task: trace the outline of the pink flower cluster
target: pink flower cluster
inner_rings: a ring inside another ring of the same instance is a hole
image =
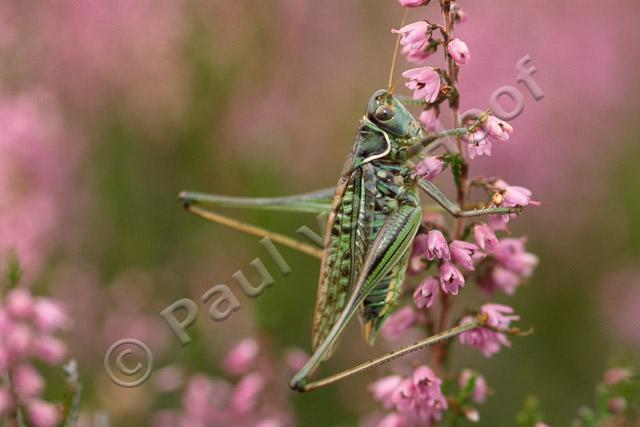
[[[13,96],[0,96],[0,236],[0,257],[4,258],[9,251],[15,251],[20,259],[22,266],[29,276],[36,275],[46,258],[56,228],[62,216],[61,205],[64,190],[68,182],[66,171],[73,156],[62,152],[63,143],[70,144],[69,139],[58,119],[59,115],[42,92],[35,91]]]
[[[466,143],[467,153],[470,159],[484,155],[490,156],[492,153],[492,143],[497,142],[505,142],[509,140],[513,132],[513,127],[506,122],[492,115],[489,115],[480,121],[481,125],[473,132],[463,137]],[[469,117],[464,121],[468,126],[472,126],[476,124],[477,118],[473,117]]]
[[[430,425],[441,420],[443,413],[448,407],[447,401],[441,390],[442,381],[428,366],[420,366],[407,378],[395,375],[382,378],[369,387],[375,399],[381,402],[387,410],[394,410],[379,422],[378,427],[406,427],[416,425]]]
[[[486,327],[477,328],[463,333],[458,337],[461,344],[472,346],[480,350],[485,357],[490,357],[499,352],[502,346],[510,347],[510,342],[504,333],[499,332],[496,330],[507,330],[511,322],[519,320],[519,316],[513,314],[513,309],[507,306],[498,304],[484,304],[480,310],[480,314],[486,316]],[[465,316],[459,324],[463,325],[471,323],[474,319],[470,316]]]
[[[286,395],[279,396],[277,391],[283,389],[273,375],[278,371],[265,356],[257,340],[253,338],[246,338],[235,345],[223,360],[222,367],[228,375],[239,378],[235,385],[223,378],[213,378],[203,374],[195,374],[187,381],[182,400],[183,404],[182,412],[165,410],[156,414],[153,425],[161,427],[197,427],[233,425],[237,427],[283,427],[292,425],[292,418],[286,404]],[[306,362],[306,355],[299,350],[292,349],[287,353],[286,358],[290,371],[294,371]],[[166,391],[173,389],[176,382],[174,370],[167,368],[167,381],[171,387],[159,383],[159,389]]]
[[[465,333],[452,327],[450,312],[455,302],[454,298],[468,283],[474,283],[489,296],[498,290],[510,295],[533,274],[539,258],[525,250],[526,239],[500,235],[509,232],[507,223],[525,207],[539,205],[528,188],[510,185],[500,178],[470,177],[468,159],[491,154],[492,143],[509,141],[514,129],[506,122],[490,114],[460,117],[457,78],[460,67],[470,62],[471,54],[466,42],[452,36],[454,24],[464,22],[467,18],[457,2],[439,2],[445,19],[442,25],[423,20],[406,25],[392,32],[399,34],[403,54],[409,62],[424,65],[403,72],[416,104],[425,106],[419,118],[428,132],[443,131],[439,118],[442,105],[446,101],[452,112],[454,126],[466,126],[469,133],[445,150],[439,146],[431,150],[414,166],[413,177],[434,181],[450,166],[458,194],[460,209],[491,209],[509,213],[465,218],[455,216],[453,226],[439,213],[425,213],[420,229],[413,242],[408,271],[410,275],[427,273],[412,292],[413,303],[400,308],[388,317],[381,333],[387,339],[397,339],[414,326],[422,326],[429,335],[444,333],[458,336],[459,343],[477,348],[488,358],[510,344],[508,335],[518,333],[509,325],[520,318],[508,306],[490,303],[482,305],[474,316],[464,315],[457,326],[467,326]],[[447,408],[454,407],[451,417],[462,417],[474,422],[479,421],[479,412],[471,405],[484,403],[489,391],[486,381],[482,376],[469,370],[460,372],[457,384],[443,383],[431,369],[423,366],[419,368],[408,379],[395,375],[383,378],[371,386],[375,398],[392,410],[378,425],[384,427],[400,427],[438,424]],[[433,366],[445,379],[454,376],[447,370],[448,344],[435,344],[438,348],[430,347]],[[444,50],[446,69],[433,68],[422,63],[440,48]],[[428,5],[429,1],[399,0],[402,6],[414,8]],[[472,188],[485,193],[478,203],[468,199]]]
[[[484,223],[477,224],[473,228],[474,242],[455,240],[448,242],[443,232],[437,228],[437,222],[425,222],[426,227],[434,227],[429,232],[417,235],[413,245],[410,273],[416,274],[427,269],[432,265],[437,265],[439,273],[437,277],[427,277],[415,288],[414,299],[418,308],[431,308],[440,289],[446,294],[457,295],[467,281],[466,277],[471,273],[483,290],[490,291],[501,290],[508,294],[513,294],[518,286],[531,276],[538,263],[538,258],[525,250],[526,239],[506,238],[500,241],[491,225]],[[476,268],[480,264],[484,268]]]
[[[31,362],[32,357],[51,365],[60,365],[66,354],[66,347],[54,334],[68,325],[68,319],[62,307],[56,301],[46,298],[36,298],[28,291],[22,288],[15,288],[8,293],[0,305],[0,372],[6,373],[0,388],[0,416],[14,417],[18,410],[26,411],[26,416],[33,427],[56,427],[61,419],[61,412],[56,406],[43,400],[42,396],[45,386],[44,380]]]

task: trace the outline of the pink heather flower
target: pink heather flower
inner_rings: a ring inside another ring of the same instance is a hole
[[[495,248],[498,244],[498,240],[495,234],[487,224],[482,223],[474,226],[473,232],[477,245],[481,248],[485,250],[491,250]]]
[[[415,303],[418,308],[430,308],[433,304],[437,296],[439,285],[439,281],[437,278],[430,276],[421,282],[416,288],[414,292],[413,296]]]
[[[536,427],[549,427],[549,425],[543,422],[535,422],[537,423],[533,426]]]
[[[510,342],[505,335],[493,331],[489,329],[480,327],[463,333],[459,335],[459,342],[464,345],[468,345],[479,349],[485,357],[490,357],[494,354],[499,352],[502,346],[510,346]],[[471,316],[466,316],[461,320],[460,324],[465,325],[470,323],[474,320]]]
[[[32,334],[29,328],[23,324],[14,324],[8,331],[4,338],[4,346],[10,357],[19,357],[24,355],[28,351],[32,338]]]
[[[259,346],[257,342],[254,338],[246,338],[234,346],[223,361],[223,365],[226,370],[233,375],[237,375],[245,373],[252,367],[259,353]]]
[[[33,309],[34,303],[32,296],[26,289],[16,288],[7,294],[6,310],[11,316],[18,319],[23,319],[28,318],[31,314]]]
[[[424,125],[425,129],[430,132],[434,132],[443,128],[438,118],[437,112],[435,108],[429,108],[422,111],[419,117],[420,122]]]
[[[500,266],[496,266],[491,272],[491,277],[492,283],[491,288],[497,287],[504,292],[509,295],[513,295],[520,284],[521,284],[522,280],[519,276],[512,272]]]
[[[456,64],[461,65],[466,64],[470,60],[471,56],[469,49],[466,43],[456,38],[449,42],[447,49],[448,52],[456,63]]]
[[[413,99],[424,99],[430,103],[434,102],[438,96],[440,88],[440,76],[433,67],[423,67],[407,70],[402,75],[409,80],[405,85],[408,89],[413,90]]]
[[[27,409],[28,417],[33,427],[55,427],[61,422],[61,415],[58,409],[52,404],[39,400],[32,400],[27,405]]]
[[[33,345],[33,351],[35,356],[48,363],[54,365],[59,364],[63,361],[66,354],[66,347],[63,342],[51,336],[43,336],[35,338]]]
[[[473,261],[484,257],[484,254],[480,253],[477,245],[466,241],[455,240],[449,245],[452,261],[464,268],[468,270],[475,270]]]
[[[411,327],[414,323],[416,319],[416,315],[414,311],[409,305],[394,312],[386,321],[381,331],[384,338],[388,340],[393,340],[397,338]]]
[[[210,379],[203,375],[195,375],[188,382],[183,398],[183,404],[185,408],[185,411],[192,420],[204,423],[206,420],[206,415],[209,410],[210,402],[215,392],[213,383]]]
[[[426,41],[427,43],[429,26],[426,21],[419,21],[404,26],[398,30],[392,29],[392,32],[401,35],[400,43],[404,46],[409,45],[423,45]]]
[[[27,399],[37,397],[42,393],[44,386],[44,382],[42,378],[33,366],[27,363],[25,363],[20,365],[13,370],[12,377],[13,384],[17,392],[22,399]]]
[[[456,3],[452,3],[451,6],[451,13],[454,21],[458,23],[463,23],[467,21],[467,15],[460,5]]]
[[[482,306],[481,305],[480,312],[488,316],[487,325],[496,328],[506,329],[509,328],[510,322],[519,320],[521,318],[517,315],[513,314],[513,309],[507,305],[489,303]]]
[[[630,369],[626,368],[611,368],[604,373],[603,380],[606,385],[613,386],[617,384],[622,381],[626,380],[632,377],[634,373]]]
[[[506,238],[497,243],[492,249],[492,255],[502,267],[517,274],[523,278],[530,278],[539,262],[538,257],[530,252],[526,252],[525,248],[526,238]]]
[[[463,333],[459,336],[460,343],[478,348],[482,352],[485,357],[490,357],[494,354],[500,351],[502,346],[510,347],[510,342],[504,334],[484,327],[480,327]],[[513,309],[507,306],[498,304],[485,304],[480,309],[480,313],[487,316],[487,325],[493,328],[508,329],[512,321],[519,320],[519,316],[513,314]],[[474,320],[469,316],[467,316],[461,320],[461,325],[468,324]]]
[[[431,54],[434,49],[430,45],[430,37],[429,24],[424,21],[419,21],[414,23],[406,25],[398,30],[393,30],[391,31],[397,34],[401,34],[401,38],[400,43],[403,47],[402,52],[406,57],[409,62],[419,63],[427,59]]]
[[[425,269],[426,265],[423,260],[426,256],[427,250],[427,234],[417,234],[413,241],[412,250],[408,271],[412,274],[418,274]]]
[[[260,373],[254,372],[245,376],[236,387],[231,398],[231,407],[237,412],[241,414],[245,414],[255,407],[258,397],[264,389],[265,381],[263,377]]]
[[[375,427],[406,427],[407,423],[404,417],[396,413],[390,413],[383,418]]]
[[[471,392],[471,396],[474,402],[478,404],[482,404],[486,401],[489,389],[485,379],[483,376],[468,369],[464,369],[461,373],[458,380],[458,383],[461,388],[465,388],[469,385],[472,378],[475,378],[474,386]]]
[[[628,405],[626,400],[622,396],[618,396],[611,399],[607,402],[607,410],[612,414],[619,414],[623,413],[626,409]]]
[[[503,199],[502,205],[508,207],[535,205],[535,206],[540,205],[540,202],[531,200],[532,192],[526,188],[518,186],[509,186],[504,181],[500,181],[496,184],[496,188],[500,188]]]
[[[436,178],[444,169],[446,165],[440,156],[431,156],[427,157],[416,165],[414,170],[414,174],[428,180],[432,180]]]
[[[407,269],[407,272],[412,275],[416,275],[421,273],[426,267],[426,265],[422,257],[412,257],[410,260],[409,265]]]
[[[398,375],[391,375],[380,379],[369,386],[369,391],[371,391],[375,399],[382,403],[386,409],[390,409],[393,405],[392,397],[395,391],[402,382],[404,380]]]
[[[438,230],[430,230],[427,235],[427,259],[432,260],[437,259],[450,260],[450,256],[449,247],[445,238],[442,232]]]
[[[70,142],[61,125],[58,112],[43,92],[34,91],[10,96],[0,96],[0,237],[0,256],[4,257],[10,249],[15,251],[25,272],[23,283],[29,283],[44,263],[55,238],[64,203],[61,198],[68,182],[66,176],[72,156],[65,154],[65,147],[69,147]]]
[[[464,287],[465,283],[465,280],[462,274],[454,265],[449,262],[444,262],[440,268],[440,281],[442,289],[446,294],[450,294],[457,295],[459,291],[459,288]]]
[[[34,307],[34,318],[36,326],[43,332],[50,332],[57,329],[66,327],[69,321],[67,316],[64,310],[60,304],[48,298],[39,298]]]
[[[448,407],[447,402],[441,390],[442,381],[435,375],[431,369],[425,366],[421,366],[416,369],[411,377],[403,381],[395,391],[392,398],[397,410],[401,415],[426,422],[431,422],[438,421],[442,418],[442,414]]]
[[[427,251],[427,234],[421,233],[416,236],[413,242],[412,249],[412,257],[426,257]]]
[[[488,219],[487,221],[490,228],[494,231],[508,231],[508,224],[510,217],[506,214],[502,214],[498,215],[488,215]]]
[[[466,137],[464,138],[467,143],[466,147],[468,156],[472,160],[476,157],[484,155],[491,156],[492,152],[492,145],[490,141],[486,138],[486,134],[480,130],[474,132],[470,137]],[[482,137],[479,135],[482,134]]]
[[[506,122],[490,114],[487,119],[483,124],[483,128],[486,132],[489,137],[495,141],[507,141],[510,137],[513,132],[513,127]]]
[[[304,351],[298,348],[294,347],[287,350],[285,354],[285,360],[287,365],[292,371],[296,372],[300,370],[306,363],[309,359],[309,355]]]
[[[404,7],[413,8],[422,6],[426,5],[431,1],[429,0],[399,0],[399,3]]]
[[[0,417],[4,416],[12,410],[14,403],[13,397],[10,391],[6,388],[0,388]]]

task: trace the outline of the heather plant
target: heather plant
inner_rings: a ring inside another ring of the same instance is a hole
[[[69,320],[64,309],[60,303],[53,299],[34,296],[28,288],[18,286],[21,273],[18,265],[12,256],[5,274],[6,278],[0,289],[0,398],[0,420],[5,420],[12,426],[55,427],[65,420],[69,423],[74,423],[77,416],[80,389],[75,362],[72,361],[62,366],[67,350],[65,343],[59,339],[58,333],[69,325]],[[59,376],[64,370],[67,374],[70,397],[60,396],[58,403],[47,401],[44,396],[47,386],[41,369],[42,365],[46,366],[48,371],[56,371]]]
[[[156,378],[155,385],[159,391],[167,393],[181,393],[182,405],[180,409],[165,409],[158,411],[154,418],[153,425],[159,427],[194,427],[234,425],[240,427],[290,427],[296,424],[287,400],[286,373],[292,373],[305,363],[307,358],[304,353],[296,349],[289,349],[283,356],[281,361],[277,361],[268,350],[267,346],[251,336],[236,343],[227,354],[220,364],[220,375],[215,376],[202,372],[193,373],[187,377],[178,367],[172,366],[163,369]]]
[[[414,290],[407,293],[404,307],[397,310],[387,321],[383,329],[383,336],[394,341],[410,329],[420,329],[428,336],[444,333],[453,327],[469,325],[474,327],[459,334],[456,344],[473,347],[487,359],[511,344],[509,335],[524,335],[511,323],[520,319],[513,309],[505,305],[487,302],[470,309],[460,310],[456,300],[465,287],[476,285],[489,300],[498,293],[512,295],[531,277],[539,259],[526,250],[526,238],[513,237],[509,231],[509,223],[517,214],[489,215],[486,219],[474,220],[455,218],[448,220],[440,213],[429,212],[424,216],[420,230],[413,243],[409,274],[422,277]],[[439,121],[447,108],[454,128],[467,126],[470,132],[432,150],[415,167],[415,174],[432,181],[448,169],[456,190],[458,205],[464,208],[508,207],[520,209],[530,205],[539,205],[527,188],[509,184],[499,177],[472,176],[471,165],[476,157],[492,155],[493,145],[506,146],[514,131],[511,125],[488,112],[477,115],[460,116],[459,73],[472,58],[469,45],[455,36],[454,28],[467,20],[467,16],[456,1],[440,0],[439,5],[443,21],[438,23],[424,19],[393,30],[400,38],[401,51],[408,62],[419,65],[402,73],[413,96],[406,102],[421,106],[420,120],[428,131],[435,131],[442,127]],[[487,400],[489,387],[486,380],[480,373],[452,366],[450,360],[453,341],[446,341],[431,347],[430,361],[420,360],[417,367],[404,375],[387,376],[370,385],[373,395],[389,413],[379,423],[380,427],[454,424],[460,417],[477,422],[481,416],[477,407]],[[399,1],[406,8],[438,7],[429,1]],[[428,65],[438,53],[443,54],[445,68]],[[471,190],[476,190],[480,195],[472,199]]]

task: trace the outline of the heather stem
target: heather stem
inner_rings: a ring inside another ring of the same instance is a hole
[[[458,76],[459,68],[447,50],[448,43],[453,39],[453,29],[454,25],[451,14],[451,0],[440,0],[440,4],[443,16],[444,24],[444,47],[443,51],[448,70],[449,83],[452,87],[453,96],[449,100],[449,105],[452,115],[453,125],[454,129],[460,127],[459,100],[459,92],[457,88]],[[458,205],[463,209],[465,208],[468,188],[468,165],[462,147],[462,138],[458,136],[456,139],[456,147],[461,159],[460,176],[456,181]],[[443,293],[441,297],[441,310],[437,330],[444,330],[446,327],[450,306],[448,295]],[[447,356],[447,346],[440,345],[436,348],[435,361],[437,369],[441,370],[444,366]],[[457,218],[455,222],[455,229],[453,234],[455,239],[461,239],[464,229],[464,218]]]

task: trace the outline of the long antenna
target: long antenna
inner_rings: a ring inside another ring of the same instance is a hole
[[[395,46],[391,65],[388,82],[388,93],[391,94],[393,90],[393,81],[397,59],[399,48],[401,38],[401,34],[398,35]],[[405,8],[402,20],[400,26],[401,29],[404,25],[407,17],[408,12],[408,8]]]

